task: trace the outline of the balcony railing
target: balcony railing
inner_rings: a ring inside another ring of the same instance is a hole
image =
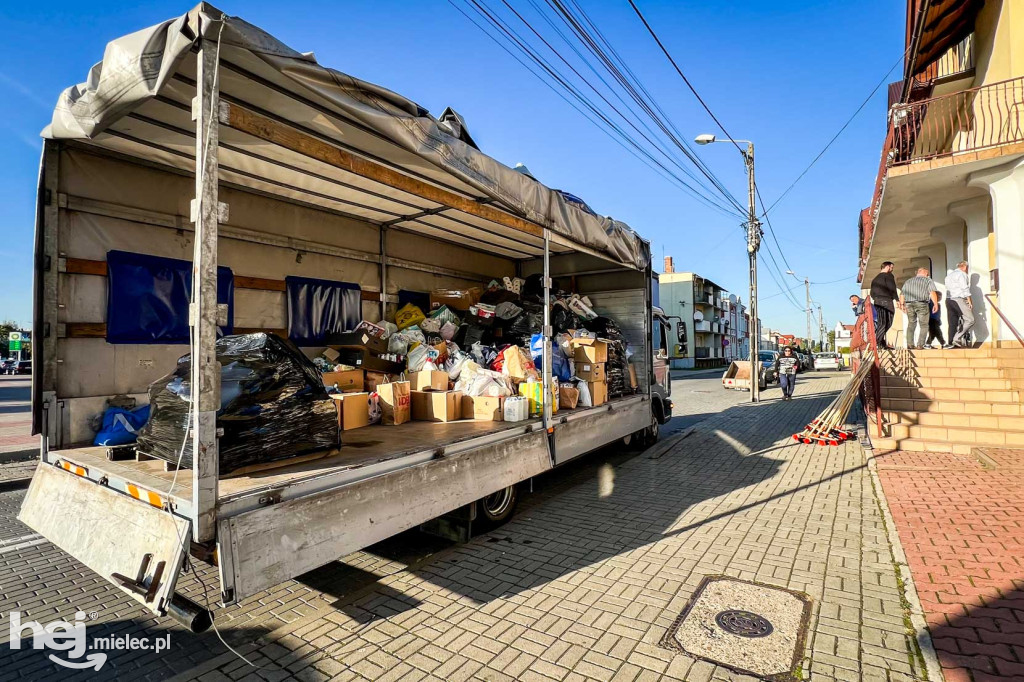
[[[913,78],[919,83],[927,84],[963,76],[974,70],[975,66],[974,34],[972,33],[958,43],[949,48],[943,55],[926,67],[924,71]]]
[[[888,164],[894,166],[912,163],[954,154],[976,151],[1018,142],[1024,142],[1024,76],[909,104],[894,106],[890,114],[892,143]]]

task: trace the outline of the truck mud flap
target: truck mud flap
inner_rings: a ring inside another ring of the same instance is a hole
[[[64,551],[121,589],[157,615],[166,615],[191,536],[191,522],[158,508],[109,489],[73,472],[44,463],[38,466],[17,518]]]

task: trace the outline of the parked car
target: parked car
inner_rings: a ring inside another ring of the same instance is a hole
[[[13,374],[31,374],[31,364],[32,364],[30,360],[23,360],[15,363]]]
[[[3,361],[0,365],[0,374],[9,375],[15,374],[18,362],[17,360],[13,359],[9,359]]]
[[[829,369],[838,370],[842,368],[842,364],[838,354],[833,352],[824,352],[815,354],[814,359],[814,368],[816,371]]]
[[[777,351],[763,350],[759,352],[759,359],[764,369],[766,383],[778,382],[778,376],[775,369],[774,364],[780,354]]]

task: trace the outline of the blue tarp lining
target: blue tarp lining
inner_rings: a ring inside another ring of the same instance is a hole
[[[189,340],[189,305],[192,282],[192,262],[184,260],[120,251],[109,251],[107,255],[108,283],[106,339],[108,343],[125,344],[186,344]],[[220,328],[220,334],[231,334],[233,330],[233,273],[228,267],[218,267],[218,303],[228,305],[227,325]]]
[[[299,346],[321,346],[329,334],[353,331],[361,319],[361,290],[358,284],[310,278],[290,276],[285,279],[286,283],[288,314],[288,333],[291,340]]]

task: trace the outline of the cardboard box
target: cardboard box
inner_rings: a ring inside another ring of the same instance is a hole
[[[399,374],[405,371],[405,364],[388,360],[378,357],[368,350],[362,348],[342,347],[336,347],[339,352],[338,364],[344,364],[368,371],[375,371],[390,374]]]
[[[410,393],[409,382],[403,381],[379,384],[377,388],[382,415],[382,425],[399,425],[409,421],[411,417],[410,404]]]
[[[461,411],[463,418],[484,421],[503,421],[504,397],[474,396],[467,396],[463,395]]]
[[[344,431],[369,425],[369,406],[368,393],[364,392],[341,394],[331,394],[337,409],[340,428]]]
[[[429,390],[442,391],[447,391],[449,383],[449,376],[446,372],[437,370],[425,370],[411,373],[409,379],[411,389],[415,391],[425,391]]]
[[[589,338],[573,338],[572,343],[574,350],[574,358],[575,362],[594,363],[607,363],[607,342]]]
[[[387,352],[388,346],[387,340],[373,335],[365,331],[355,331],[357,332],[336,333],[327,335],[325,345],[339,351],[344,348],[351,349],[363,349],[368,350],[376,354],[382,354]]]
[[[561,384],[559,387],[559,405],[560,409],[573,409],[577,407],[579,396],[579,392],[575,387],[568,384]]]
[[[322,374],[322,380],[325,387],[332,387],[337,385],[338,389],[344,393],[364,391],[364,372],[360,369],[335,372],[326,372]]]
[[[453,289],[449,290],[445,289],[436,289],[431,292],[430,297],[430,304],[431,310],[435,310],[444,305],[456,310],[465,312],[469,310],[470,306],[474,305],[479,302],[482,291],[479,287],[470,287],[469,289],[461,290]]]
[[[418,421],[449,422],[461,419],[461,410],[463,393],[456,391],[420,391],[412,390],[411,395],[411,405],[412,419]]]
[[[603,382],[587,382],[592,401],[592,405],[596,407],[605,403],[608,399],[608,391],[607,384]]]
[[[581,362],[577,360],[575,363],[575,368],[576,376],[587,381],[602,382],[607,382],[605,363],[599,363]]]
[[[370,371],[365,371],[364,386],[364,390],[368,392],[375,392],[380,384],[388,383],[393,380],[393,376],[382,372]]]
[[[636,389],[638,386],[638,382],[635,368],[633,364],[629,362],[629,379],[631,388]]]

